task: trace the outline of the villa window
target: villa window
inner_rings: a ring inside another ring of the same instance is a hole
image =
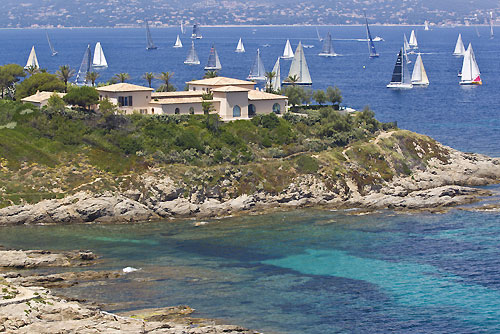
[[[241,117],[241,108],[237,105],[236,104],[233,108],[233,117]]]
[[[279,114],[280,114],[281,110],[281,107],[279,103],[276,103],[274,104],[272,109],[274,113]]]
[[[251,117],[255,116],[256,114],[256,109],[255,105],[251,104],[249,104],[248,107],[248,116]]]
[[[193,87],[193,91],[196,91],[196,87]]]
[[[132,96],[119,96],[118,99],[118,104],[120,107],[125,106],[132,106]]]
[[[192,114],[196,113],[195,112],[194,107],[190,107],[189,109],[189,113]]]
[[[180,109],[179,108],[175,108],[174,114],[175,113],[176,114],[180,114]]]

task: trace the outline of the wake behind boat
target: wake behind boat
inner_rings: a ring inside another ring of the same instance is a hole
[[[409,89],[413,88],[408,68],[407,62],[405,58],[403,48],[401,48],[399,53],[397,59],[393,72],[391,82],[387,86],[387,88],[404,89]]]

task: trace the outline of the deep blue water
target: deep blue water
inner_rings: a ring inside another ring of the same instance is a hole
[[[87,248],[105,256],[98,269],[118,269],[128,266],[143,268],[105,286],[76,286],[72,293],[93,300],[118,303],[112,310],[187,304],[197,309],[200,316],[219,318],[266,332],[287,333],[500,333],[500,213],[453,210],[445,214],[396,214],[389,211],[359,217],[345,212],[301,210],[284,213],[217,220],[203,227],[193,227],[192,221],[111,225],[4,227],[0,229],[0,244],[10,247],[61,249]],[[270,70],[289,37],[295,48],[299,40],[316,47],[305,50],[315,89],[334,84],[342,89],[345,105],[360,108],[369,104],[381,120],[398,122],[400,127],[427,134],[457,149],[500,156],[500,113],[498,92],[500,88],[500,41],[476,36],[472,28],[437,29],[427,32],[417,31],[423,58],[431,83],[429,88],[398,92],[386,89],[403,33],[411,33],[409,28],[373,27],[373,34],[382,36],[386,41],[377,44],[380,59],[368,60],[366,43],[336,39],[333,46],[342,57],[327,59],[316,56],[320,48],[314,27],[277,27],[269,28],[203,28],[204,39],[196,43],[202,65],[206,62],[211,42],[215,42],[222,62],[222,75],[245,78],[259,46],[266,68]],[[185,81],[203,76],[202,66],[191,67],[182,64],[188,49],[171,49],[178,31],[173,29],[151,29],[159,50],[146,52],[143,29],[78,29],[49,31],[59,55],[50,57],[43,30],[0,30],[0,64],[15,62],[24,64],[32,44],[36,45],[40,65],[54,72],[61,63],[78,67],[87,44],[101,41],[110,66],[102,75],[103,81],[120,72],[129,72],[134,83],[145,84],[140,76],[147,71],[174,71],[174,85],[182,89]],[[484,82],[482,87],[459,87],[457,75],[461,61],[451,55],[459,31],[466,42],[472,41]],[[364,27],[331,27],[335,39],[364,38]],[[248,53],[238,54],[233,52],[240,35]],[[287,74],[289,63],[283,61],[282,74]],[[185,46],[191,41],[184,37]],[[327,27],[319,30],[325,35]]]
[[[328,59],[317,56],[322,46],[316,38],[315,27],[299,27],[215,28],[202,27],[203,39],[196,41],[196,47],[201,63],[200,67],[183,65],[191,41],[188,34],[183,36],[184,49],[172,49],[179,28],[152,29],[153,38],[159,49],[152,51],[145,50],[145,29],[67,29],[49,30],[52,41],[60,55],[51,58],[44,30],[0,30],[0,64],[15,62],[25,65],[31,46],[35,45],[40,65],[52,72],[64,63],[78,69],[87,44],[94,46],[97,41],[101,42],[110,67],[101,73],[101,80],[107,80],[117,73],[126,72],[131,75],[131,82],[146,85],[141,76],[146,72],[174,71],[173,83],[179,89],[183,89],[186,81],[202,78],[211,43],[215,43],[223,68],[220,74],[243,79],[247,76],[259,46],[266,69],[271,70],[277,57],[282,53],[286,39],[290,38],[294,49],[299,42],[316,46],[305,51],[313,82],[313,89],[322,89],[335,84],[343,91],[344,105],[361,108],[368,104],[382,121],[397,121],[400,127],[427,134],[444,143],[458,149],[500,156],[500,101],[498,94],[500,86],[500,39],[489,40],[487,27],[478,28],[482,36],[478,38],[473,28],[469,27],[435,29],[427,32],[417,27],[417,34],[424,63],[431,82],[428,88],[405,91],[392,91],[385,87],[390,80],[397,53],[402,43],[403,33],[410,34],[411,27],[372,27],[373,34],[382,36],[386,42],[375,43],[381,58],[369,60],[366,42],[334,40],[334,50],[344,56]],[[459,32],[463,34],[464,43],[472,42],[484,83],[483,87],[459,87],[457,74],[461,66],[461,59],[451,56]],[[353,39],[366,37],[364,27],[320,27],[321,36],[331,31],[334,39]],[[241,36],[247,52],[243,54],[235,54],[234,49]],[[282,61],[282,78],[287,75],[291,61]]]

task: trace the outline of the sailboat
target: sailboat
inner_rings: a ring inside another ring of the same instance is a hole
[[[461,78],[460,85],[482,85],[482,82],[479,69],[472,46],[470,43],[464,56],[461,74]]]
[[[50,51],[51,49],[52,56],[56,56],[58,53],[54,48],[51,42],[47,31],[46,32],[46,37],[49,45]]]
[[[175,43],[173,47],[174,48],[182,48],[183,46],[181,41],[179,35],[177,35],[177,38]]]
[[[316,30],[318,41],[322,42],[323,41],[323,37],[322,39],[319,33],[318,28],[317,26],[316,29]]]
[[[374,58],[379,57],[379,55],[376,51],[375,47],[371,34],[368,24],[367,18],[365,13],[366,30],[367,34],[367,39],[369,51],[369,56],[370,58]]]
[[[149,50],[157,49],[157,48],[154,43],[152,39],[150,31],[148,22],[146,20],[146,27],[147,41],[147,45],[146,49]]]
[[[91,48],[89,44],[84,54],[84,56],[78,72],[76,76],[75,83],[78,85],[87,85],[88,83],[87,78],[87,74],[91,72],[92,70],[92,63]]]
[[[200,63],[199,59],[195,50],[194,40],[193,42],[192,40],[192,45],[189,52],[187,57],[185,61],[184,60],[184,64],[193,65],[199,65]]]
[[[238,42],[237,46],[235,50],[236,53],[244,53],[245,51],[245,50],[241,37]]]
[[[36,54],[34,46],[33,45],[30,53],[25,67],[24,68],[24,69],[28,69],[29,67],[40,68],[39,65]]]
[[[430,30],[429,25],[429,21],[426,20],[424,23],[424,29],[425,31],[429,31]]]
[[[330,57],[338,56],[338,54],[334,51],[332,43],[332,38],[330,32],[328,32],[324,40],[324,43],[322,51],[319,54],[319,56]]]
[[[214,44],[213,43],[211,48],[207,64],[204,69],[207,70],[221,70],[221,64]]]
[[[193,27],[193,31],[191,37],[193,39],[200,39],[204,36],[201,35],[200,29],[198,25],[199,24],[194,24]]]
[[[393,72],[391,82],[387,86],[387,88],[407,89],[411,89],[413,87],[410,76],[407,63],[405,59],[404,54],[403,48],[401,48],[399,53],[397,59]]]
[[[180,26],[180,28],[181,34],[185,34],[185,29],[184,28],[183,21],[181,21]]]
[[[493,12],[490,12],[490,39],[493,39],[494,37],[493,19]]]
[[[411,63],[411,60],[409,60],[408,55],[410,53],[414,53],[412,52],[407,39],[406,34],[404,34],[404,38],[403,49],[404,55],[406,58],[408,63]]]
[[[415,30],[412,30],[411,35],[410,34],[409,46],[410,46],[415,49],[418,48],[418,44],[415,32]]]
[[[248,77],[246,78],[249,80],[263,81],[266,80],[265,75],[265,69],[262,60],[260,56],[260,51],[258,48],[256,57],[252,66]]]
[[[475,27],[475,31],[478,38],[482,37],[481,36],[479,32],[478,27],[477,25],[473,26]]]
[[[282,57],[280,58],[285,59],[290,59],[294,58],[294,54],[290,43],[288,38],[287,40]]]
[[[280,59],[279,56],[274,66],[272,71],[275,74],[270,83],[268,83],[274,92],[277,92],[281,90],[281,83],[280,64]]]
[[[462,40],[461,34],[459,34],[456,44],[455,49],[453,53],[454,56],[464,56],[466,51]]]
[[[96,47],[95,45],[93,60],[92,67],[96,69],[104,69],[108,67],[108,65],[105,57],[103,51],[102,47],[100,42],[97,42]]]
[[[429,85],[429,81],[422,59],[421,54],[419,53],[414,67],[411,79],[411,83],[414,85],[421,86],[427,86]]]
[[[312,83],[311,77],[309,71],[301,42],[299,42],[289,71],[288,78],[296,76],[299,80],[293,83],[293,84],[300,85],[311,85]],[[292,84],[291,82],[286,82],[285,80],[284,84]]]

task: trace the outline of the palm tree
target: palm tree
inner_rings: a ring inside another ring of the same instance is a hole
[[[266,81],[266,92],[272,93],[272,80],[276,77],[276,73],[274,72],[267,72],[265,73]]]
[[[165,91],[169,92],[169,82],[172,77],[173,77],[174,73],[175,72],[160,72],[162,73],[158,74],[156,78],[164,82],[165,87]]]
[[[213,70],[209,70],[207,71],[206,71],[204,76],[202,77],[205,79],[214,78],[218,76],[217,71]]]
[[[37,66],[31,65],[26,68],[25,67],[25,71],[31,76],[34,74],[39,72],[39,70]]]
[[[67,92],[67,84],[69,80],[75,73],[76,72],[72,69],[71,69],[69,65],[62,65],[56,73],[56,74],[59,78],[59,79],[63,81],[65,85],[65,92]]]
[[[300,79],[298,75],[296,74],[289,76],[284,80],[288,82],[289,82],[293,85],[295,85],[299,80]]]
[[[144,79],[148,82],[149,86],[150,89],[152,85],[152,81],[155,77],[154,73],[150,72],[146,72],[145,74],[144,72],[143,79]]]
[[[95,85],[96,80],[100,77],[100,74],[98,72],[92,71],[94,72],[88,72],[86,75],[86,76],[85,80],[90,81],[91,81],[92,85],[92,86],[96,86]]]
[[[115,78],[122,83],[123,83],[127,80],[130,79],[130,75],[127,73],[117,73],[119,74],[115,74]]]

